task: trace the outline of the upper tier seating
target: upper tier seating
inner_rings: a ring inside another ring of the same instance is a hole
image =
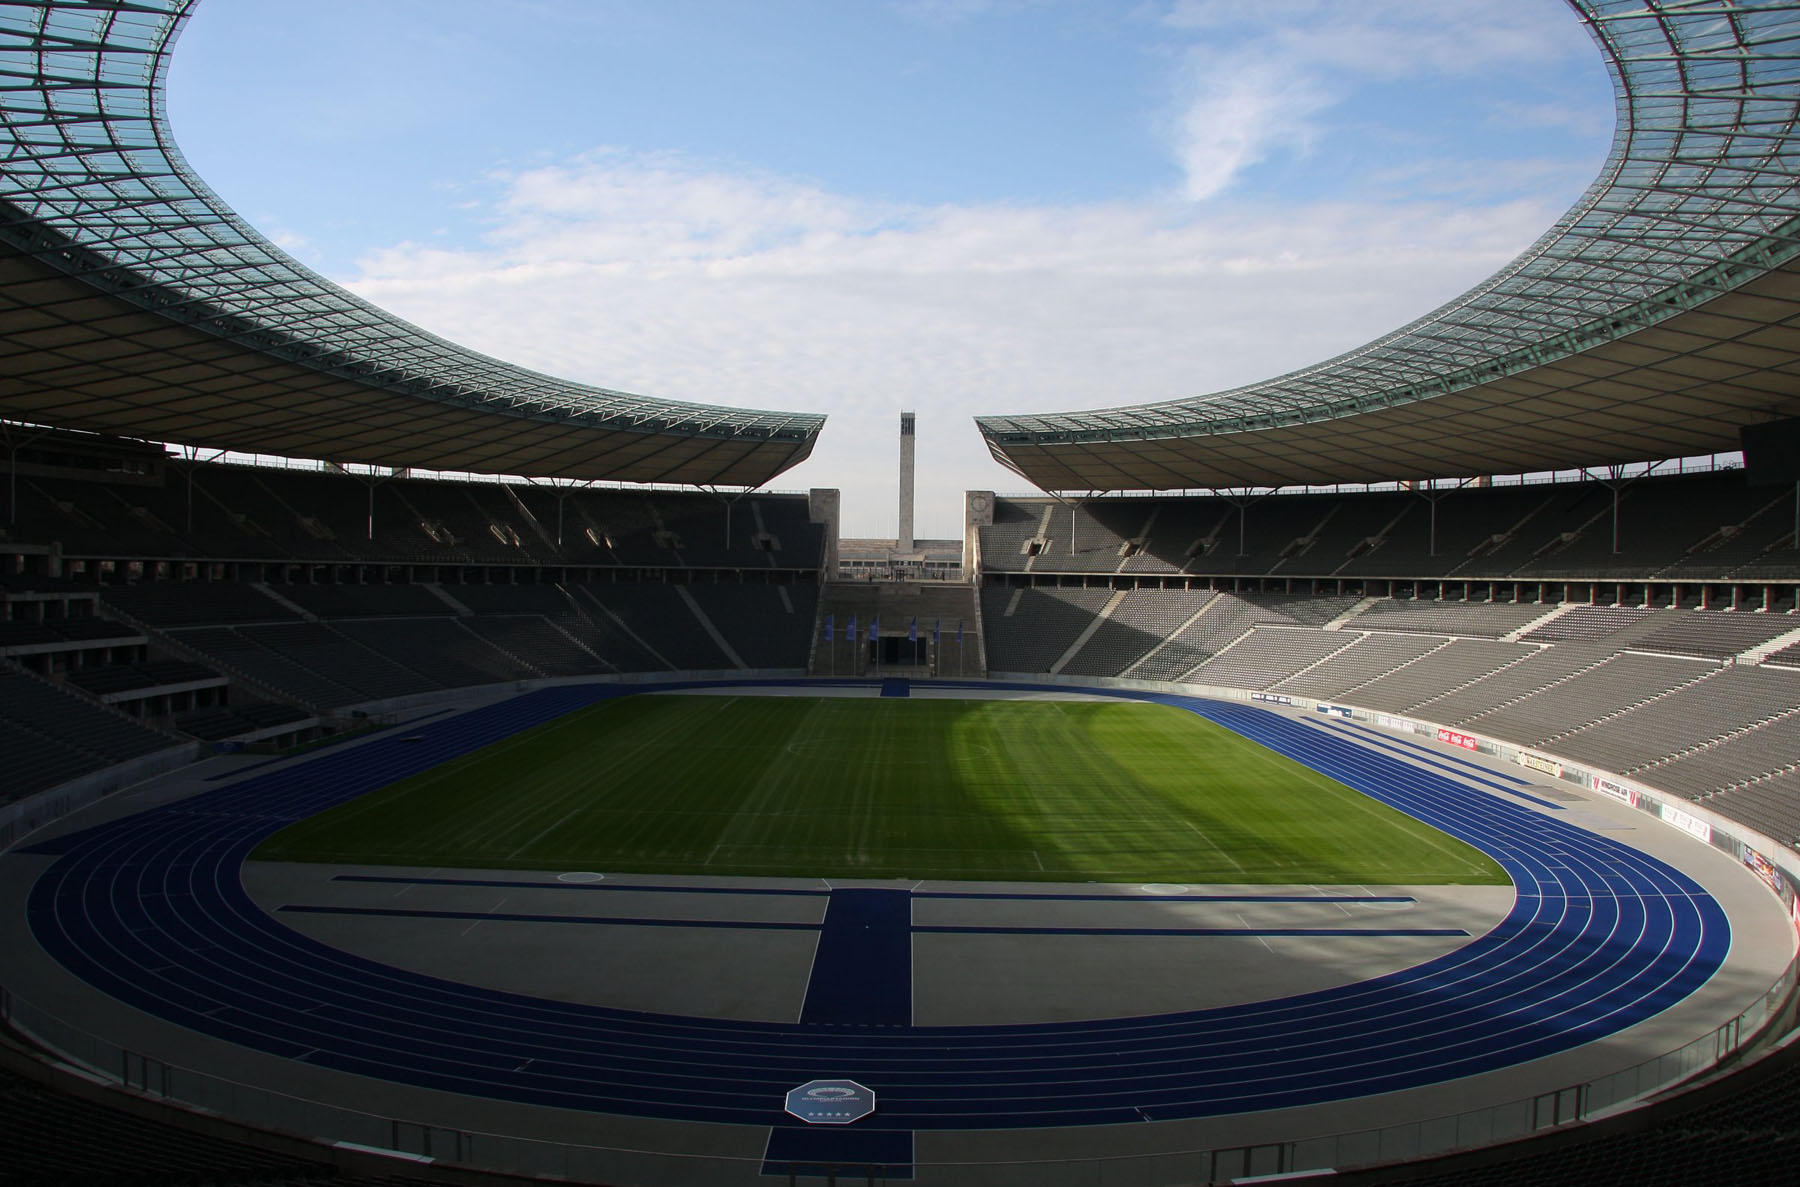
[[[398,562],[451,565],[552,564],[818,569],[823,550],[823,529],[810,521],[806,496],[761,493],[730,506],[712,495],[395,478],[225,465],[173,466],[160,476],[114,476],[104,480],[35,476],[21,478],[15,539],[58,543],[72,557]]]
[[[1455,491],[1272,495],[1244,500],[1222,496],[1171,498],[1126,497],[1085,500],[1075,506],[1048,498],[997,499],[994,526],[981,529],[983,565],[990,572],[1387,577],[1576,581],[1743,576],[1747,580],[1800,573],[1800,554],[1793,550],[1791,510],[1784,530],[1766,489],[1748,486],[1739,472],[1645,478],[1625,485],[1619,494],[1616,551],[1613,490],[1601,483],[1470,488]],[[1025,545],[1040,540],[1035,556]]]

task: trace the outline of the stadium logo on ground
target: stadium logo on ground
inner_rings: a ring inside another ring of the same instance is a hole
[[[871,1114],[875,1108],[875,1094],[863,1085],[851,1080],[814,1080],[787,1092],[785,1107],[786,1112],[810,1124],[849,1124]]]

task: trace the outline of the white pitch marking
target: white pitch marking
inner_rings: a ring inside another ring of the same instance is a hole
[[[556,829],[581,810],[583,805],[578,804],[549,826],[542,830],[513,851],[508,857],[517,857],[525,850]]]

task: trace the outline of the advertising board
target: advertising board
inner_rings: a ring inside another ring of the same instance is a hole
[[[1473,736],[1439,726],[1436,732],[1437,740],[1454,746],[1473,751],[1479,748],[1478,740]]]
[[[1522,765],[1530,769],[1556,777],[1561,778],[1563,769],[1560,763],[1542,756],[1522,752],[1517,755],[1517,761]]]
[[[1770,861],[1757,851],[1745,845],[1743,850],[1742,859],[1745,865],[1758,875],[1778,897],[1782,895],[1785,881],[1781,873]]]
[[[1709,823],[1665,801],[1661,806],[1661,819],[1709,843],[1712,839],[1712,829]]]
[[[1639,805],[1639,794],[1637,789],[1626,786],[1615,781],[1597,776],[1591,776],[1591,788],[1634,807]]]

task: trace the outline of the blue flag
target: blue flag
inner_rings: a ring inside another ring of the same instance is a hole
[[[857,635],[857,619],[854,612],[850,617],[846,625],[845,632],[845,637],[846,641],[855,642]]]
[[[957,642],[960,648],[963,642],[963,622],[959,619],[957,630]]]
[[[909,622],[908,637],[909,642],[917,643],[917,623],[916,616]]]
[[[878,638],[879,626],[879,618],[878,615],[871,619],[868,629],[867,637],[870,642],[874,642]]]
[[[934,645],[939,644],[941,639],[941,618],[934,620],[934,624],[931,637]]]
[[[829,613],[824,617],[823,640],[828,643],[832,641],[834,636],[834,615]]]

